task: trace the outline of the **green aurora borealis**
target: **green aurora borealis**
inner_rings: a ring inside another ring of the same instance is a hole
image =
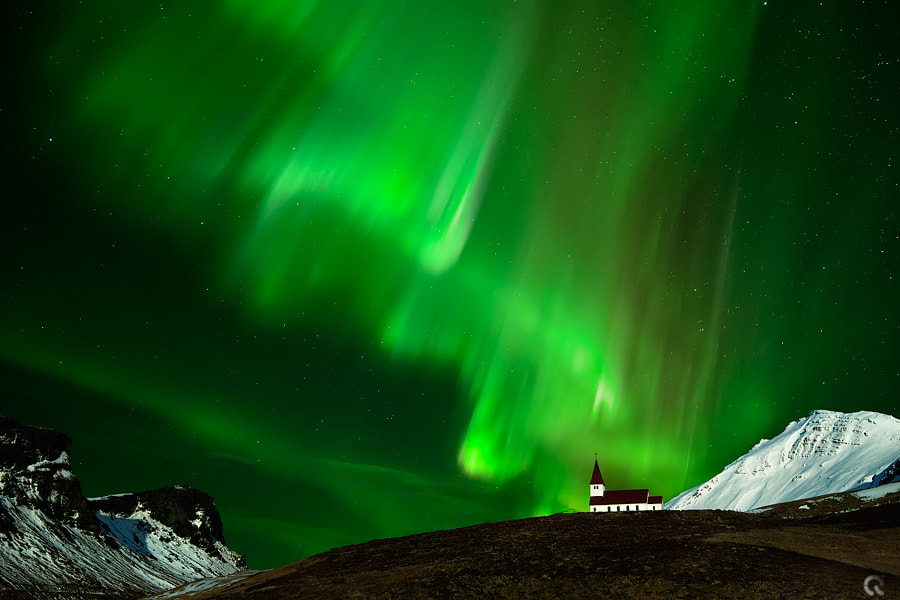
[[[374,538],[584,508],[594,451],[611,487],[648,486],[668,498],[712,475],[759,440],[815,409],[898,411],[898,319],[900,38],[886,2],[396,2],[331,3],[294,0],[122,3],[85,1],[3,9],[7,54],[2,99],[5,183],[0,290],[0,414],[72,434],[75,468],[88,496],[188,483],[215,496],[230,544],[256,568],[280,565],[331,547]]]

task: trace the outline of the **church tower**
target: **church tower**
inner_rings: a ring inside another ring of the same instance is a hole
[[[649,496],[649,489],[607,490],[596,458],[590,483],[589,512],[619,512],[664,510],[663,500],[662,496]]]
[[[605,484],[596,458],[590,483],[590,495],[592,498],[598,496],[603,496],[605,492]]]

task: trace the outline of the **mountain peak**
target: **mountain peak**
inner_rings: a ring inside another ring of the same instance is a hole
[[[81,484],[71,471],[70,456],[72,441],[68,435],[54,430],[23,425],[7,417],[0,416],[0,495],[15,501],[16,505],[44,512],[60,525],[75,527],[95,535],[100,533],[99,522],[82,493]],[[10,532],[11,523],[9,515],[0,514],[0,532]]]
[[[789,423],[781,434],[770,440],[762,440],[749,451],[707,482],[680,494],[665,506],[670,509],[718,509],[747,511],[756,507],[832,493],[867,488],[892,481],[900,470],[900,420],[885,414],[868,411],[849,413],[825,410],[813,410],[807,417]]]
[[[136,596],[171,588],[197,578],[230,574],[245,568],[244,558],[226,547],[221,519],[211,496],[189,486],[178,486],[134,494],[123,494],[90,500],[84,497],[80,483],[71,470],[70,457],[72,441],[69,436],[56,431],[21,424],[0,415],[0,595],[8,591],[18,598],[39,598],[45,590],[80,589],[84,596]]]
[[[243,557],[227,551],[221,518],[211,496],[191,486],[177,485],[155,490],[131,494],[120,494],[98,498],[89,499],[90,505],[107,527],[114,520],[133,519],[137,516],[153,519],[170,530],[183,539],[214,556],[219,555],[224,560],[240,568],[246,567]]]

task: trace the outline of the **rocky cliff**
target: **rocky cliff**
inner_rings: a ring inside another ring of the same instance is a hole
[[[0,598],[38,599],[133,598],[172,588],[198,578],[227,575],[245,568],[244,559],[225,546],[222,522],[211,496],[191,487],[178,486],[134,494],[124,494],[88,500],[70,467],[71,438],[60,432],[20,424],[6,417],[0,417]]]

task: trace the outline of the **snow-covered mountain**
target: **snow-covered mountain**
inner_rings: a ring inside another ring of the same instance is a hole
[[[679,495],[666,504],[666,509],[716,509],[745,511],[758,507],[834,493],[868,488],[900,480],[900,420],[889,415],[867,411],[851,413],[815,410],[805,418],[790,423],[781,434],[770,440],[763,439],[746,454],[730,464],[719,474],[708,481]]]
[[[227,575],[245,568],[244,558],[225,546],[221,520],[210,495],[184,485],[141,493],[86,499],[70,467],[71,438],[56,431],[22,425],[8,418],[0,416],[0,596],[31,599],[132,598],[172,588],[199,578]]]

